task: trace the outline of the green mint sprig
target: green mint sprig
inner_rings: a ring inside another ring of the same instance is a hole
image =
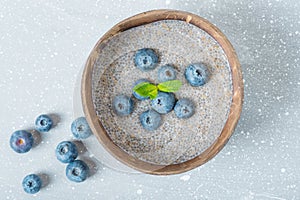
[[[181,81],[177,80],[170,80],[172,81],[168,81],[160,83],[157,85],[148,82],[144,82],[140,83],[133,88],[133,91],[140,95],[141,96],[146,97],[150,97],[150,99],[153,99],[157,97],[158,91],[167,92],[175,92],[179,90],[182,85]]]

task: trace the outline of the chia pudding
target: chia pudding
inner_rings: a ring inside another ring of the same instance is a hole
[[[228,116],[232,100],[233,90],[231,72],[227,57],[222,48],[208,33],[191,24],[177,20],[163,20],[132,28],[111,37],[99,45],[98,56],[93,69],[92,86],[92,95],[94,107],[99,119],[110,138],[119,147],[130,155],[146,162],[161,165],[167,165],[185,162],[198,156],[214,143],[221,133]],[[195,113],[189,119],[178,119],[173,111],[162,116],[162,124],[157,130],[149,131],[143,128],[139,120],[140,114],[151,108],[149,100],[140,101],[132,96],[132,87],[137,80],[146,79],[155,84],[159,83],[157,76],[159,68],[165,65],[172,65],[177,73],[177,79],[183,83],[181,89],[175,93],[177,99],[184,98],[191,99],[195,105]],[[184,71],[189,64],[202,62],[207,66],[210,75],[209,80],[206,84],[200,87],[192,87],[185,78]],[[134,56],[137,50],[143,48],[151,48],[159,55],[158,66],[153,70],[145,72],[136,68],[134,61]],[[112,107],[113,97],[120,94],[133,97],[135,108],[130,115],[121,117],[115,114]]]

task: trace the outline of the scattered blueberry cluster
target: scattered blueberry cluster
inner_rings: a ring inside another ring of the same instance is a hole
[[[25,153],[29,151],[32,147],[34,143],[34,139],[31,133],[25,130],[17,130],[19,131],[15,131],[11,136],[10,141],[10,145],[13,150],[18,153]],[[52,120],[48,115],[43,114],[39,116],[38,116],[35,121],[35,127],[37,131],[42,132],[47,132],[51,129],[53,125],[53,121]]]
[[[190,99],[184,98],[176,100],[174,93],[162,92],[160,90],[155,98],[151,100],[151,109],[144,112],[140,115],[140,121],[143,127],[147,130],[152,131],[157,129],[162,123],[162,119],[161,114],[166,114],[174,110],[175,114],[178,118],[185,119],[191,117],[195,112],[195,105]],[[200,63],[188,65],[184,73],[186,79],[191,86],[196,87],[204,85],[208,81],[209,77],[208,69],[204,64]],[[155,69],[157,67],[159,60],[157,53],[152,49],[144,48],[137,51],[134,58],[134,62],[137,68],[145,72]],[[134,101],[128,96],[122,94],[114,97],[113,102],[113,109],[116,114],[120,116],[125,116],[129,115],[133,112],[134,108]],[[158,71],[158,75],[157,79],[161,82],[175,80],[177,75],[174,66],[170,65],[165,65],[160,67]],[[146,100],[150,97],[145,97],[140,95],[134,91],[133,94],[134,97],[139,100]],[[135,86],[143,82],[149,83],[149,80],[144,78],[136,81],[134,85]]]
[[[69,141],[63,141],[58,144],[55,151],[57,159],[63,163],[68,163],[67,167],[66,168],[66,175],[69,180],[76,182],[80,182],[85,181],[87,177],[89,172],[89,168],[85,162],[80,160],[74,160],[76,159],[78,155],[78,151],[76,146],[73,142]]]
[[[84,161],[75,159],[78,157],[78,151],[76,146],[74,142],[68,141],[61,141],[57,146],[55,152],[57,159],[63,163],[68,163],[67,167],[66,168],[66,174],[67,178],[71,181],[77,182],[81,182],[85,181],[89,174],[89,167]],[[92,132],[86,120],[86,118],[82,117],[78,118],[72,122],[71,127],[71,131],[76,139],[85,139],[89,137],[92,133]]]
[[[69,180],[76,182],[80,182],[85,181],[89,174],[89,167],[84,161],[75,159],[78,157],[78,151],[76,146],[74,142],[68,141],[63,141],[58,144],[55,152],[57,159],[63,163],[68,163],[66,170],[66,175]],[[31,132],[24,130],[19,130],[14,132],[11,136],[10,141],[10,145],[13,150],[18,153],[25,153],[29,151],[32,147],[34,143],[34,138]],[[90,136],[92,132],[85,118],[81,117],[73,121],[71,125],[71,129],[73,136],[77,139],[85,139]],[[33,194],[37,193],[41,188],[43,183],[41,177],[36,174],[29,174],[23,179],[22,184],[23,188],[26,193]],[[50,116],[43,114],[36,118],[35,123],[35,127],[36,131],[43,132],[47,132],[51,129],[53,125],[53,121]]]
[[[30,151],[33,146],[34,142],[34,138],[31,132],[29,132],[25,130],[18,130],[13,133],[10,138],[10,145],[13,150],[18,153],[25,153],[29,151]],[[23,188],[25,192],[30,194],[34,194],[38,192],[42,186],[42,180],[39,175],[33,174],[29,174],[23,179],[22,184]],[[42,115],[38,116],[35,121],[35,127],[36,131],[43,132],[47,132],[51,129],[53,125],[53,121],[48,115],[42,114]]]

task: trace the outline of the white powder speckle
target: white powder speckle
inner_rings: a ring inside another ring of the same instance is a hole
[[[284,173],[286,172],[286,169],[285,168],[281,168],[281,172]]]
[[[289,112],[286,112],[285,115],[288,116],[289,114]]]
[[[180,180],[185,181],[189,181],[190,177],[190,175],[183,175],[185,176],[181,176],[180,179]]]
[[[142,190],[140,189],[138,189],[137,192],[137,194],[141,195],[142,194]]]

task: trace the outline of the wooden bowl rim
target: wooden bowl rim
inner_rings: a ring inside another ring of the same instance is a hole
[[[85,116],[94,134],[98,140],[105,148],[109,152],[117,159],[128,166],[145,173],[157,175],[166,175],[182,173],[195,168],[205,163],[212,158],[222,149],[229,139],[235,129],[241,113],[243,100],[243,84],[241,68],[237,56],[233,47],[224,34],[215,26],[208,21],[194,14],[183,11],[175,10],[152,10],[135,15],[124,20],[114,26],[103,36],[99,40],[91,52],[87,60],[82,77],[81,90],[82,103]],[[220,135],[217,139],[211,146],[198,156],[185,162],[179,164],[165,165],[157,165],[142,161],[130,155],[124,151],[114,143],[106,132],[96,114],[93,103],[92,96],[92,77],[93,67],[96,60],[101,51],[102,50],[98,48],[101,43],[114,35],[134,27],[135,27],[161,20],[180,20],[194,25],[205,31],[215,39],[222,47],[228,59],[230,66],[232,75],[233,91],[232,102],[227,120]]]

